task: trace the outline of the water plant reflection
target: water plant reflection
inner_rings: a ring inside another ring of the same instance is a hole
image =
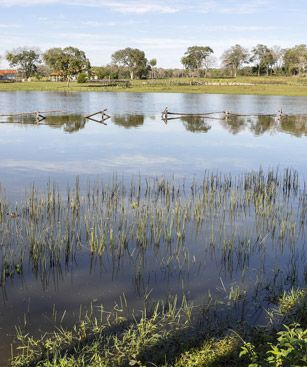
[[[121,115],[115,114],[112,118],[112,122],[116,125],[121,126],[128,129],[131,128],[136,128],[143,125],[145,120],[145,116],[143,115],[138,114],[132,115],[131,114]]]
[[[8,279],[21,275],[25,267],[25,260],[29,258],[32,272],[41,280],[43,287],[47,288],[50,271],[66,269],[80,256],[97,257],[103,262],[112,259],[112,273],[120,272],[128,259],[134,271],[136,283],[140,284],[147,270],[145,259],[153,259],[149,269],[186,274],[195,262],[200,266],[209,258],[216,258],[228,276],[236,269],[248,270],[251,259],[277,251],[278,257],[287,252],[289,259],[296,258],[306,231],[307,198],[299,183],[297,173],[288,170],[282,176],[277,172],[254,172],[241,176],[206,174],[201,182],[181,183],[162,178],[132,180],[129,188],[116,178],[109,184],[97,183],[89,188],[86,194],[81,194],[78,179],[74,188],[68,191],[65,196],[53,185],[49,185],[45,193],[39,193],[34,187],[21,203],[11,206],[2,197],[0,206],[1,256],[1,286],[5,287]]]
[[[19,116],[18,119],[14,116],[10,116],[5,119],[2,123],[13,123],[20,126],[37,126],[46,125],[52,128],[62,129],[66,132],[70,133],[77,132],[85,127],[86,121],[82,115],[78,114],[72,114],[70,115],[67,114],[63,115],[50,115],[45,119],[39,122],[37,122],[33,116],[29,115]]]

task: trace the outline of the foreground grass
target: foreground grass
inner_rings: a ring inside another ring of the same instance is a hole
[[[79,84],[75,82],[71,83],[69,88],[64,82],[35,82],[13,83],[0,83],[0,91],[61,91],[66,92],[89,91],[130,92],[144,93],[148,92],[167,93],[191,93],[214,94],[232,94],[255,95],[274,95],[297,96],[307,96],[307,78],[285,77],[239,77],[235,79],[231,78],[219,79],[190,78],[153,80],[134,80],[128,88],[120,86],[107,87],[89,83]]]
[[[12,359],[11,366],[18,367],[24,366],[99,367],[124,367],[132,366],[145,367],[149,366],[170,367],[234,367],[247,366],[251,367],[288,366],[305,367],[307,360],[306,290],[293,290],[288,294],[283,294],[276,307],[271,310],[272,320],[266,327],[231,330],[226,328],[209,332],[210,326],[210,318],[205,319],[205,323],[199,324],[199,319],[193,319],[193,307],[187,303],[184,298],[181,305],[177,307],[176,299],[166,305],[157,303],[149,317],[144,309],[139,319],[135,315],[132,322],[120,315],[121,310],[108,314],[106,321],[89,316],[82,320],[71,330],[59,329],[52,334],[44,334],[41,339],[35,339],[28,335],[19,334],[19,354]],[[295,321],[300,322],[302,326],[298,324],[290,325]]]

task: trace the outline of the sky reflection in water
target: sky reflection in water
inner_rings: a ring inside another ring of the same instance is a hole
[[[201,177],[205,169],[238,173],[243,171],[269,167],[289,167],[297,169],[303,177],[307,175],[306,133],[307,135],[306,119],[300,117],[294,121],[293,118],[284,119],[278,127],[272,118],[237,118],[226,121],[187,119],[169,120],[166,126],[161,119],[161,112],[167,104],[170,111],[189,112],[208,112],[229,110],[238,113],[274,113],[282,106],[285,113],[298,114],[307,113],[307,98],[246,96],[206,95],[79,93],[73,94],[26,92],[0,93],[0,113],[56,109],[66,111],[74,116],[52,117],[44,121],[44,125],[34,126],[27,124],[1,124],[0,153],[1,183],[16,193],[22,180],[22,187],[32,184],[34,177],[36,183],[43,182],[48,178],[64,184],[73,180],[76,175],[87,177],[111,175],[115,172],[120,175],[158,175],[173,174],[179,177]],[[112,117],[106,126],[93,122],[84,122],[81,116],[98,110],[108,106],[108,112]]]
[[[38,126],[26,121],[22,124],[1,118],[0,129],[0,181],[11,203],[23,197],[25,191],[34,183],[37,187],[46,188],[48,180],[56,182],[65,193],[68,183],[75,182],[76,175],[80,177],[81,185],[102,177],[107,182],[115,173],[121,179],[130,181],[131,176],[173,176],[178,180],[195,178],[200,180],[206,171],[239,174],[261,168],[291,168],[297,170],[301,178],[307,179],[306,117],[300,116],[307,113],[307,98],[210,95],[104,93],[58,93],[16,92],[0,94],[0,114],[40,110],[62,110],[66,113],[59,117],[51,117]],[[170,267],[160,262],[167,257],[167,248],[148,250],[144,257],[129,258],[125,253],[118,268],[109,257],[100,263],[81,251],[74,260],[60,269],[50,268],[43,278],[33,275],[30,261],[25,267],[23,276],[12,279],[2,291],[3,301],[0,306],[0,339],[6,338],[0,349],[0,354],[9,354],[9,343],[14,332],[13,323],[22,323],[25,311],[30,310],[33,330],[50,326],[47,316],[55,302],[60,312],[67,309],[78,313],[79,304],[88,304],[92,301],[111,307],[124,291],[132,306],[137,307],[142,304],[142,295],[152,290],[152,295],[157,298],[185,290],[190,298],[201,302],[209,288],[218,290],[220,277],[228,288],[235,283],[254,288],[256,279],[263,277],[271,278],[275,269],[281,282],[295,268],[298,273],[298,282],[302,282],[304,262],[302,242],[295,249],[271,247],[267,252],[253,253],[248,262],[248,274],[234,258],[233,268],[224,265],[221,252],[212,253],[205,244],[208,238],[208,233],[188,243],[189,251],[201,262],[181,269],[174,263]],[[224,120],[189,118],[176,119],[165,122],[161,120],[161,112],[167,106],[172,111],[196,113],[228,110],[244,114],[274,114],[281,106],[285,113],[300,115],[282,119],[279,123],[270,117],[241,117]],[[111,117],[106,126],[90,121],[84,122],[83,116],[106,107]],[[139,279],[137,271],[141,266],[145,271]]]

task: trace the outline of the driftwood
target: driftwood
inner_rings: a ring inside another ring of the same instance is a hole
[[[0,117],[16,117],[20,116],[35,115],[39,114],[56,113],[61,113],[65,111],[57,110],[51,110],[49,111],[38,111],[30,112],[14,113],[4,114],[0,114]]]
[[[47,118],[45,115],[45,114],[52,113],[60,113],[64,111],[56,110],[50,110],[48,111],[42,111],[26,112],[16,113],[4,114],[0,114],[0,117],[19,117],[32,116],[35,118],[35,122],[38,124],[39,123]]]
[[[102,123],[102,124],[107,125],[105,122],[107,120],[108,120],[111,116],[106,113],[107,109],[103,109],[103,110],[93,113],[84,117],[86,118],[84,119],[88,119],[95,122]],[[101,118],[99,119],[93,118],[94,116],[98,116],[96,115],[101,115]]]
[[[274,117],[279,120],[283,116],[289,116],[284,114],[283,113],[282,109],[278,110],[276,114],[241,114],[235,113],[228,111],[210,112],[204,113],[188,113],[172,112],[168,111],[168,107],[167,106],[163,112],[162,110],[161,118],[162,116],[162,120],[167,120],[176,119],[182,117],[200,117],[221,120],[223,120],[233,116],[236,117],[256,117],[263,116]],[[221,118],[214,117],[214,115],[223,115],[223,117]],[[172,117],[167,117],[170,115]]]
[[[64,113],[64,111],[58,110],[51,110],[47,111],[40,111],[26,112],[14,113],[0,114],[0,117],[18,117],[20,118],[25,117],[29,117],[33,116],[34,119],[37,124],[46,119],[47,118],[46,114],[55,113]],[[93,113],[84,117],[84,119],[88,119],[106,125],[105,121],[109,119],[111,116],[106,113],[107,109],[103,109],[103,110]],[[98,115],[102,115],[100,119],[96,118],[93,117]]]

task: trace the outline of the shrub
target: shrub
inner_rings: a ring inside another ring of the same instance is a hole
[[[81,73],[78,75],[77,82],[80,83],[86,83],[88,79],[88,78],[87,74],[83,73]]]
[[[242,348],[240,356],[248,356],[251,362],[248,367],[265,367],[263,366],[288,367],[292,366],[299,367],[303,367],[307,366],[307,329],[301,328],[299,324],[293,324],[289,326],[284,325],[284,330],[277,333],[277,339],[276,343],[267,343],[269,348],[264,355],[263,350],[258,353],[254,345],[250,343],[245,343]]]

